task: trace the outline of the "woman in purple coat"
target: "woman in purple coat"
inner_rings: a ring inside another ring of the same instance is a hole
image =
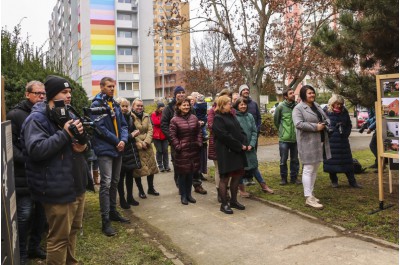
[[[190,99],[185,99],[181,101],[178,101],[175,107],[175,115],[171,120],[169,129],[170,129],[171,144],[174,148],[176,152],[175,159],[175,170],[178,175],[178,184],[181,197],[181,203],[188,206],[188,202],[195,203],[196,201],[191,195],[191,189],[193,178],[193,174],[200,170],[200,158],[199,154],[202,143],[202,137],[199,123],[197,117],[191,113]]]

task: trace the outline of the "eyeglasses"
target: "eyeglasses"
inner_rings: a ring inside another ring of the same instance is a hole
[[[41,95],[42,96],[46,96],[46,93],[44,92],[28,92],[33,94],[35,94],[33,95],[40,96]]]

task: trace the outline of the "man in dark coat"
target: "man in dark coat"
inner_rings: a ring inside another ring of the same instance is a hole
[[[55,107],[56,101],[66,105],[71,103],[71,86],[66,79],[56,76],[47,76],[45,84],[47,102],[38,102],[33,106],[31,114],[26,118],[21,131],[21,144],[26,161],[26,172],[28,183],[33,199],[42,202],[49,226],[47,241],[47,255],[46,264],[78,264],[75,253],[77,234],[82,227],[86,183],[89,173],[88,167],[82,153],[86,150],[87,145],[78,143],[74,138],[83,135],[83,127],[80,120],[64,120],[59,117],[67,118],[64,108]]]
[[[175,116],[175,108],[176,102],[185,98],[185,90],[182,86],[177,86],[174,90],[174,97],[170,103],[164,109],[162,113],[161,122],[161,129],[164,134],[167,138],[170,144],[171,143],[171,139],[169,129],[171,119]],[[196,173],[193,178],[193,186],[196,193],[207,194],[207,192],[202,186],[201,178],[201,174]],[[175,151],[171,144],[171,159],[175,169]],[[174,169],[174,180],[177,187],[178,187],[178,175]],[[192,111],[194,115],[195,114],[193,109]]]
[[[14,108],[7,113],[6,119],[11,121],[12,129],[13,155],[15,184],[18,224],[19,246],[21,264],[27,264],[27,258],[37,258],[46,259],[46,252],[40,247],[41,237],[45,229],[46,218],[43,207],[40,202],[32,200],[27,183],[25,171],[25,159],[23,155],[20,139],[21,128],[23,123],[29,115],[34,104],[45,100],[46,93],[43,83],[35,80],[27,83],[25,93],[26,99],[17,104]],[[30,234],[30,238],[27,253],[27,245],[28,233]]]
[[[118,103],[113,98],[115,86],[115,80],[109,77],[104,77],[100,82],[100,86],[101,92],[93,99],[91,107],[104,107],[111,113],[104,118],[98,120],[98,115],[92,115],[92,120],[97,120],[96,124],[102,135],[95,134],[92,141],[94,150],[99,162],[100,176],[101,174],[99,197],[102,222],[102,232],[108,236],[112,236],[117,233],[111,225],[110,221],[116,221],[124,223],[130,223],[130,220],[121,216],[116,208],[116,201],[117,191],[122,163],[122,155],[124,151],[125,145],[128,141],[128,126]]]

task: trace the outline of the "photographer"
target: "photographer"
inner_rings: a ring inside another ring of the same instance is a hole
[[[78,264],[75,255],[76,239],[77,233],[82,227],[85,193],[85,189],[87,181],[88,167],[82,153],[86,148],[86,144],[77,143],[70,128],[74,126],[78,134],[83,134],[83,127],[80,121],[71,119],[62,124],[59,119],[59,109],[55,107],[57,101],[61,101],[65,104],[71,104],[71,86],[66,79],[56,76],[47,76],[45,84],[47,102],[39,102],[34,105],[30,114],[22,126],[21,135],[21,142],[26,161],[26,172],[28,183],[33,199],[39,201],[43,204],[49,226],[47,241],[47,257],[46,264]]]
[[[306,205],[318,209],[322,209],[323,205],[319,203],[319,199],[314,196],[313,192],[319,166],[322,161],[331,157],[330,147],[326,127],[329,122],[329,120],[321,108],[315,101],[315,89],[309,85],[305,85],[300,90],[300,97],[302,101],[295,107],[292,114],[293,122],[296,128],[296,138],[298,147],[299,157],[303,165],[304,165],[302,179],[304,191],[304,195],[306,198]]]
[[[367,129],[367,134],[369,134],[372,132],[374,132],[369,146],[372,153],[374,154],[375,158],[374,164],[369,167],[372,168],[376,169],[375,172],[376,174],[377,172],[378,165],[377,160],[377,140],[376,133],[375,128],[376,130],[376,123],[375,110],[373,107],[369,109],[368,114],[369,119],[362,125],[362,131],[360,128],[360,133],[364,133],[364,129]]]
[[[344,106],[344,98],[339,95],[333,95],[329,100],[327,105],[324,109],[324,111],[330,120],[330,126],[329,128],[330,132],[329,143],[330,145],[332,158],[327,160],[326,158],[323,163],[324,172],[330,173],[329,174],[333,188],[338,188],[338,180],[337,173],[345,173],[347,177],[350,186],[354,188],[362,188],[357,182],[354,174],[353,159],[349,141],[349,137],[351,132],[352,124],[347,110]]]

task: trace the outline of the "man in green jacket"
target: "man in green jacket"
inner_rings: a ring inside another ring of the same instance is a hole
[[[294,184],[301,184],[302,182],[297,179],[299,168],[299,164],[297,144],[296,139],[295,126],[292,120],[292,115],[293,109],[296,105],[294,91],[290,88],[286,88],[283,92],[284,101],[278,105],[274,113],[274,125],[278,128],[279,132],[279,140],[280,162],[280,170],[281,180],[280,185],[284,185],[288,184],[287,179],[288,170],[287,165],[287,160],[289,156],[289,150],[290,152],[290,182]]]

